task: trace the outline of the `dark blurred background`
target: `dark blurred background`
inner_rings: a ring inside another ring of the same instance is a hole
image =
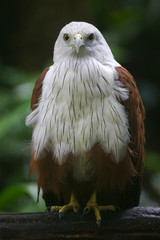
[[[23,1],[17,0],[1,0],[0,9],[0,211],[38,211],[44,209],[44,204],[41,199],[39,206],[35,204],[37,191],[35,181],[28,178],[30,151],[31,129],[25,126],[25,118],[29,112],[31,95],[34,84],[41,71],[47,66],[52,64],[53,46],[61,28],[66,24],[72,21],[86,21],[95,25],[103,34],[112,50],[116,60],[130,71],[135,78],[146,109],[146,163],[141,205],[150,205],[155,206],[160,204],[160,141],[159,137],[160,129],[160,81],[159,74],[160,64],[159,60],[160,48],[160,0],[136,0],[132,1],[126,0],[83,0],[79,1],[71,0],[27,0]]]

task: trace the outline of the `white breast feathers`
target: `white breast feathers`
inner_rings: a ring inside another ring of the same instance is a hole
[[[118,80],[118,75],[114,67],[103,65],[94,59],[93,60],[89,59],[84,60],[78,59],[76,62],[64,60],[51,66],[44,79],[43,83],[42,94],[37,107],[27,118],[26,125],[35,124],[32,141],[33,141],[33,150],[36,158],[46,149],[52,152],[59,162],[59,164],[62,164],[64,155],[71,151],[76,156],[83,156],[84,152],[88,152],[95,143],[99,142],[106,153],[110,153],[112,155],[115,162],[119,162],[123,157],[126,152],[129,141],[128,118],[123,105],[119,102],[128,98],[128,90],[124,88]]]

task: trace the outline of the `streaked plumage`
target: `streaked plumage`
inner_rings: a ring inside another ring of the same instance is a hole
[[[112,204],[117,205],[122,208],[132,207],[138,205],[141,187],[144,164],[144,123],[145,111],[135,82],[131,74],[117,63],[114,58],[109,47],[101,34],[93,25],[82,22],[72,22],[64,27],[61,31],[55,45],[54,52],[54,64],[48,68],[41,74],[36,83],[33,92],[31,104],[32,113],[26,119],[27,125],[32,124],[33,128],[32,147],[31,172],[36,170],[38,177],[38,187],[42,188],[45,201],[47,206],[54,205],[60,205],[68,203],[70,198],[71,192],[73,192],[82,206],[85,205],[93,191],[97,191],[97,202],[102,205]]]

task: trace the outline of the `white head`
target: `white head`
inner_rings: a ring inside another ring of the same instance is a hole
[[[100,32],[96,27],[91,24],[84,22],[72,22],[63,27],[60,32],[54,47],[54,56],[53,58],[54,62],[64,59],[65,57],[70,58],[90,58],[90,57],[94,58],[100,62],[105,65],[120,66],[120,64],[116,62],[110,49],[107,43],[104,38]]]

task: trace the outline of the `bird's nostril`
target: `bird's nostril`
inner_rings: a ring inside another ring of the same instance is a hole
[[[76,33],[73,39],[75,40],[78,36],[82,41],[83,39],[83,38],[81,34],[77,33],[77,35]]]

